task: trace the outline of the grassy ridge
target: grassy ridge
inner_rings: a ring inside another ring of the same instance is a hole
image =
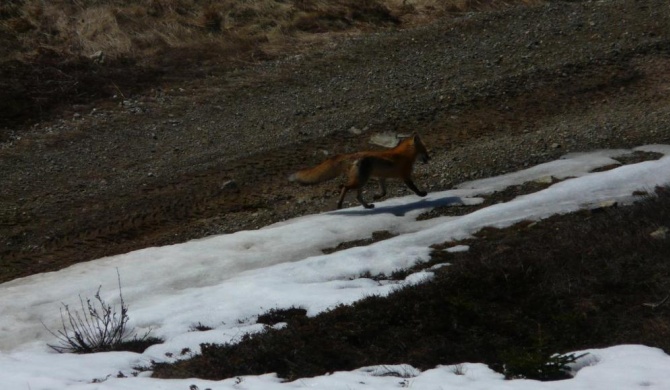
[[[331,38],[333,33],[356,33],[394,27],[405,27],[428,22],[447,15],[514,4],[538,3],[542,0],[516,0],[503,3],[486,0],[246,0],[206,1],[186,0],[145,0],[137,1],[115,0],[10,0],[0,2],[0,121],[0,127],[48,114],[68,104],[82,104],[113,95],[129,95],[157,85],[163,80],[185,79],[219,73],[236,66],[297,52]]]
[[[432,282],[399,290],[387,298],[371,297],[350,306],[342,306],[312,318],[305,317],[304,312],[292,308],[282,320],[289,324],[286,328],[246,337],[236,345],[203,345],[202,354],[175,364],[159,364],[154,367],[156,377],[221,379],[241,375],[275,372],[282,378],[293,379],[377,364],[408,363],[425,370],[439,364],[456,364],[468,361],[486,363],[510,377],[560,378],[544,371],[552,354],[624,343],[641,343],[670,351],[670,303],[652,307],[670,293],[670,238],[654,238],[653,233],[670,224],[670,192],[658,189],[659,196],[629,207],[608,209],[553,217],[535,224],[524,223],[504,230],[485,229],[477,239],[466,242],[472,248],[467,252],[450,254],[436,246],[431,263],[450,262],[452,266],[440,268]],[[278,312],[272,312],[270,318],[278,318]]]

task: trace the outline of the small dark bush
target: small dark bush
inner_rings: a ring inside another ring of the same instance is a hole
[[[576,354],[556,355],[549,355],[540,351],[533,351],[520,354],[506,356],[505,361],[505,365],[502,370],[507,379],[532,379],[544,381],[549,381],[567,379],[571,378],[569,365],[575,362],[587,354],[574,355]]]
[[[212,327],[205,325],[200,322],[197,322],[199,323],[193,325],[190,327],[190,331],[208,331],[213,329]]]
[[[307,312],[304,308],[296,307],[292,307],[287,309],[272,309],[263,314],[258,316],[257,323],[259,323],[271,326],[282,322],[286,322],[297,317],[306,317]]]
[[[160,338],[145,335],[141,337],[135,336],[129,340],[122,341],[112,346],[111,351],[125,351],[138,353],[142,353],[150,346],[158,344],[162,344],[164,340]]]

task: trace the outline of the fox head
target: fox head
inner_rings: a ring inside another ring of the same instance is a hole
[[[429,162],[430,158],[429,154],[419,135],[415,131],[410,138],[413,145],[416,157],[423,163],[425,164]]]

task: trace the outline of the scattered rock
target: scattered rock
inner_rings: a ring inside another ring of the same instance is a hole
[[[653,239],[662,240],[666,239],[667,235],[670,230],[667,226],[662,226],[653,232],[649,234]]]
[[[591,213],[597,213],[602,212],[607,209],[610,208],[618,207],[618,202],[611,200],[607,201],[600,202],[598,206],[591,209]]]
[[[233,180],[228,180],[221,185],[221,189],[225,191],[239,191],[239,187],[237,183]]]
[[[395,147],[398,142],[398,138],[397,134],[386,132],[388,133],[379,133],[373,134],[370,138],[369,142],[372,144],[377,145],[388,148]]]
[[[470,247],[467,245],[455,245],[457,246],[450,247],[444,250],[447,252],[452,253],[465,252],[469,251]]]
[[[548,176],[545,176],[535,179],[534,182],[540,184],[552,184],[554,181],[554,177],[550,175],[546,175]]]
[[[96,52],[90,55],[89,56],[90,59],[97,63],[101,64],[104,62],[105,56],[103,51],[96,51]]]

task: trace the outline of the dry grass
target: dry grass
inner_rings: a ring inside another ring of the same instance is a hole
[[[115,93],[110,86],[131,93],[153,85],[162,77],[195,77],[222,71],[239,65],[268,59],[302,50],[331,38],[340,33],[355,33],[423,24],[445,16],[518,4],[536,4],[544,0],[512,0],[504,1],[482,0],[328,0],[143,0],[137,1],[115,0],[9,0],[0,2],[0,87],[1,112],[0,126],[41,113],[47,113],[65,103],[84,103]]]
[[[75,1],[57,0],[49,2],[34,0],[7,2],[0,6],[0,27],[4,50],[3,58],[31,61],[43,50],[54,51],[63,56],[91,56],[102,50],[107,59],[134,58],[150,61],[153,56],[160,55],[169,49],[218,46],[225,49],[242,41],[257,42],[260,47],[264,43],[277,43],[294,37],[301,32],[327,32],[399,23],[397,17],[383,3],[376,1],[293,1],[281,2],[272,0],[238,1],[145,0],[136,2],[116,1]]]
[[[166,0],[144,0],[133,2],[118,0],[103,1],[91,0],[57,0],[46,2],[39,0],[10,0],[0,4],[0,27],[4,59],[30,59],[39,50],[53,50],[68,55],[91,55],[102,50],[107,57],[136,56],[148,57],[164,48],[177,48],[214,42],[226,46],[231,37],[269,42],[283,41],[302,32],[315,33],[374,28],[385,26],[423,22],[448,15],[471,11],[498,8],[512,4],[536,4],[541,0],[512,0],[504,1],[482,0],[297,0],[226,0],[222,1]]]

